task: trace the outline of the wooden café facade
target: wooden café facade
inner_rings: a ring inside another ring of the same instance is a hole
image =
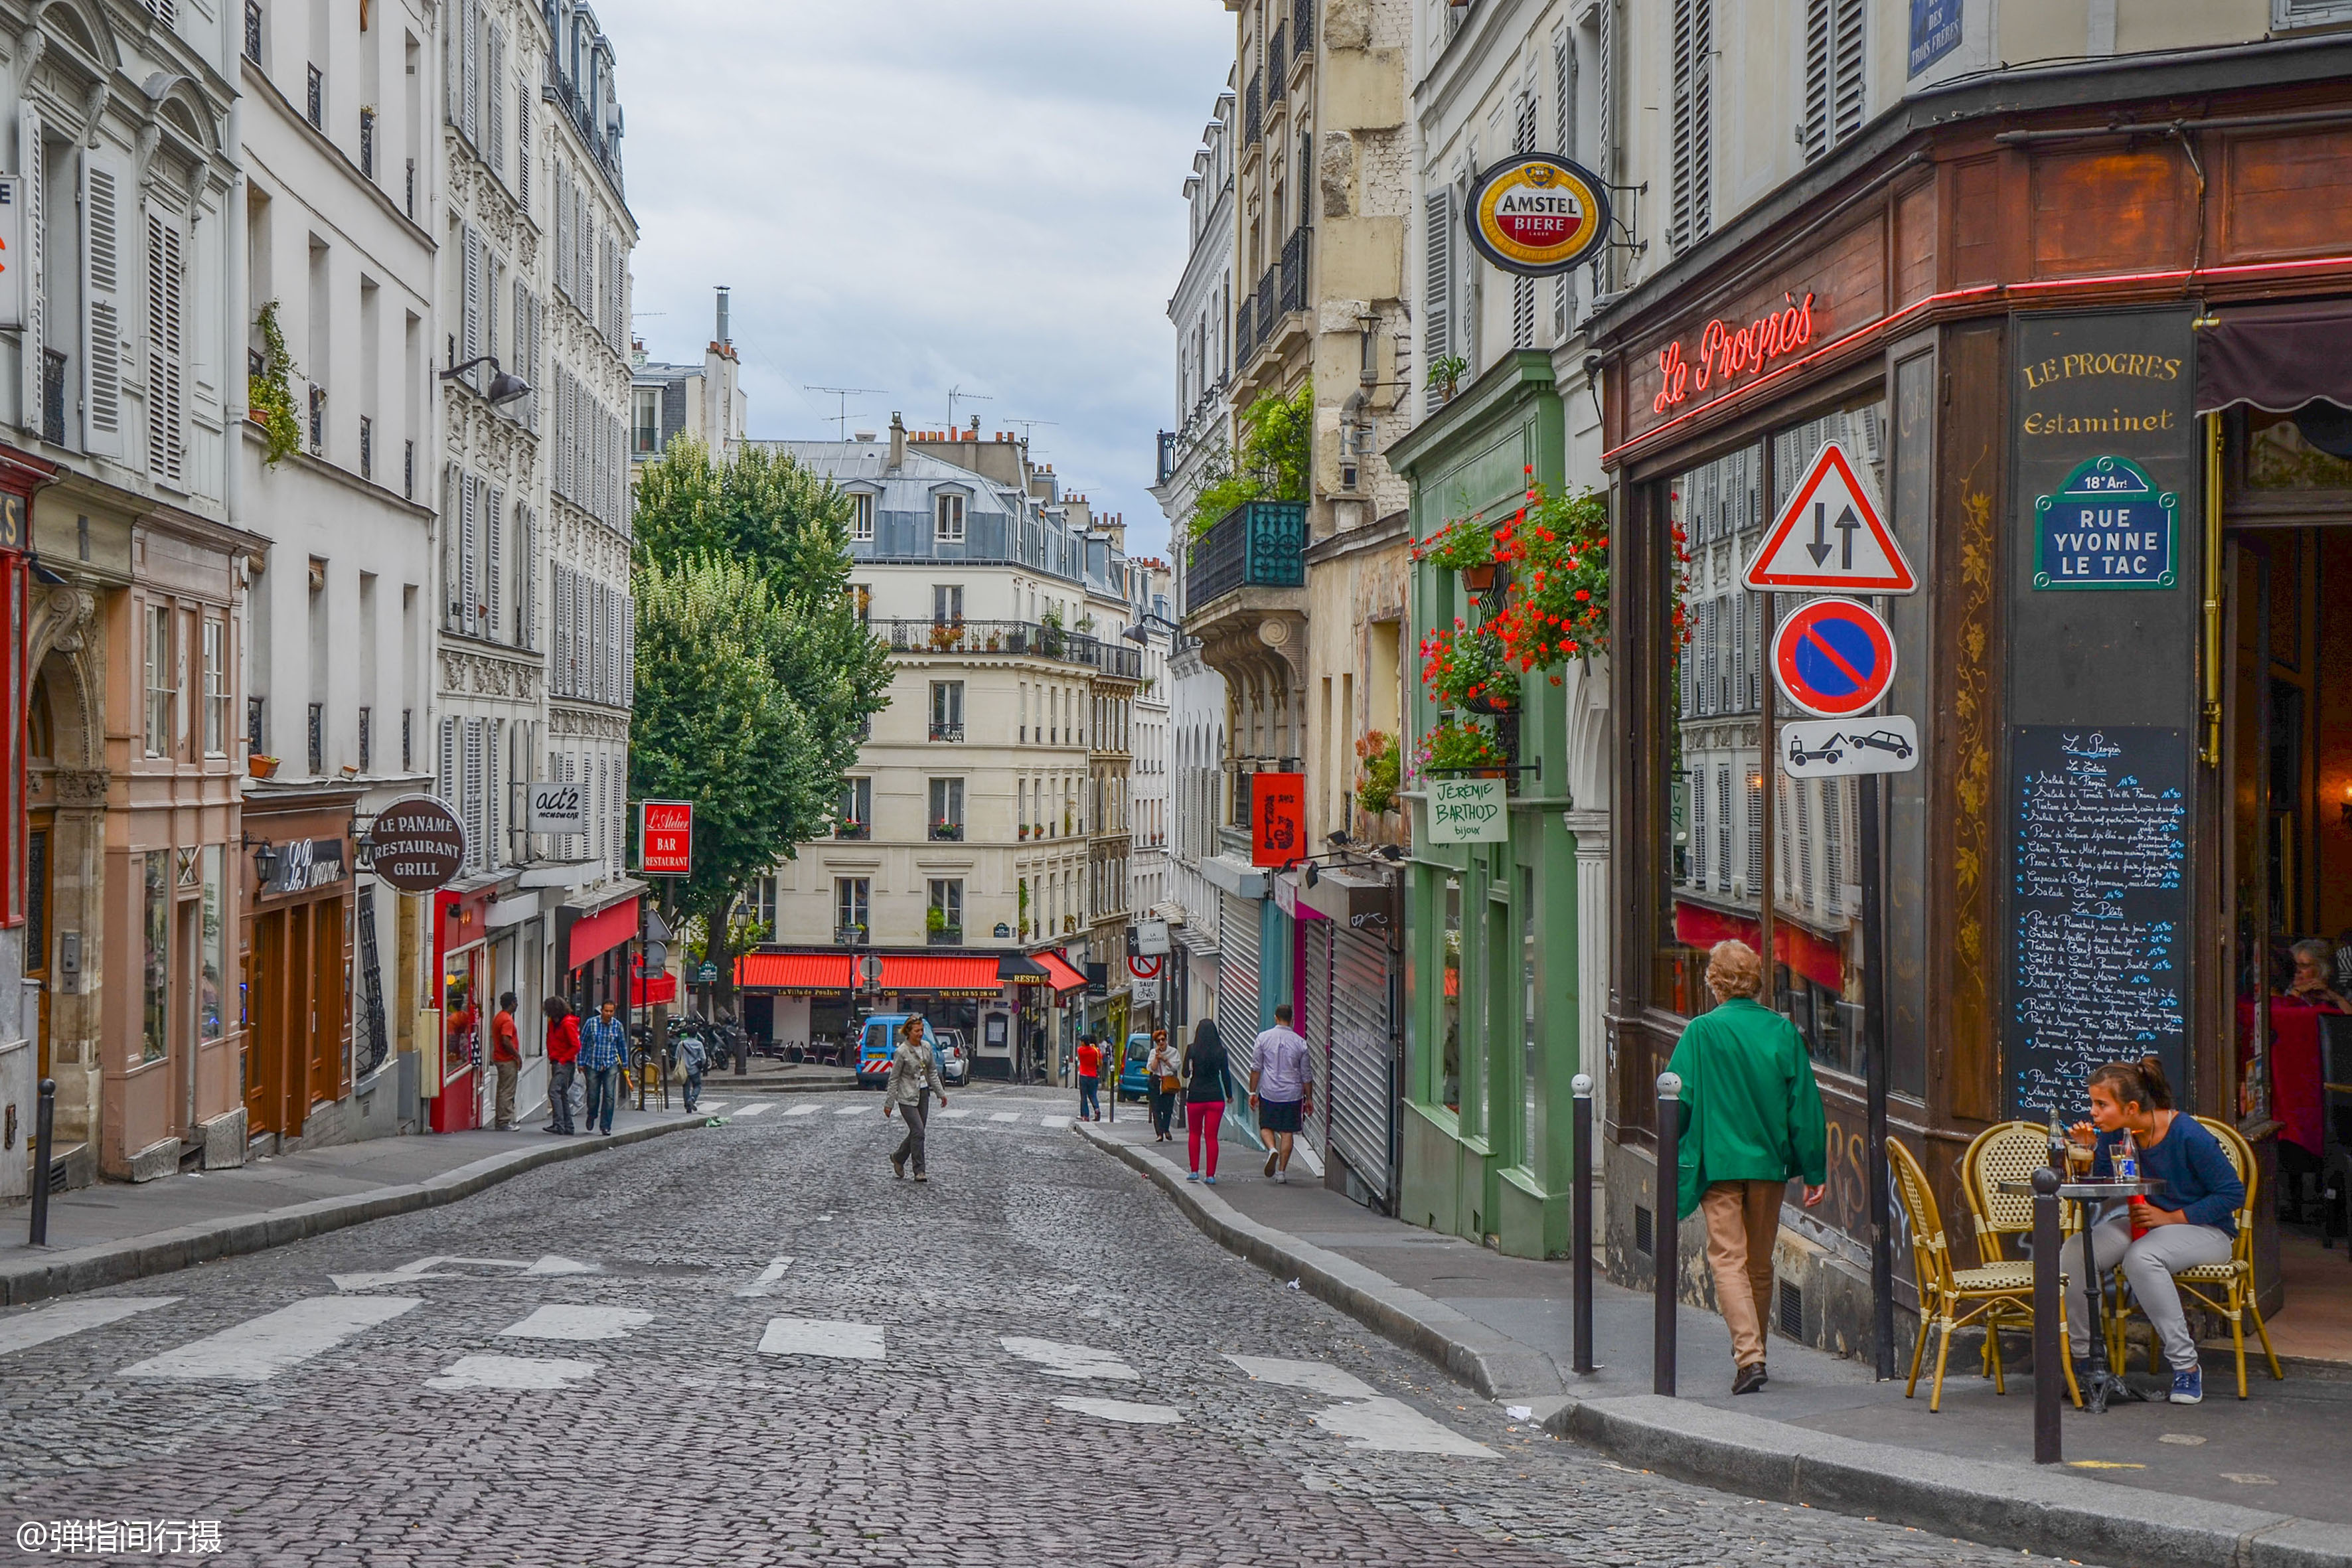
[[[1853,1352],[1869,1345],[1867,1041],[1881,1041],[1890,1127],[1929,1171],[1957,1243],[1971,1251],[1958,1169],[1969,1139],[1998,1121],[2081,1115],[2085,1070],[2115,1057],[2160,1056],[2188,1110],[2235,1124],[2253,1144],[2263,1185],[2255,1268],[2281,1352],[2352,1361],[2352,1348],[2296,1329],[2296,1293],[2352,1291],[2343,1252],[2321,1253],[2327,1168],[2343,1171],[2352,1108],[2327,1108],[2322,1058],[2338,1026],[2288,994],[2293,942],[2318,938],[2352,970],[2352,40],[2010,74],[1921,92],[1605,309],[1592,330],[1605,365],[1605,457],[1617,510],[1612,956],[1605,1127],[1610,1268],[1643,1283],[1661,1241],[1654,1086],[1687,1018],[1703,1007],[1706,947],[1733,934],[1769,952],[1771,999],[1804,1033],[1830,1107],[1830,1198],[1821,1210],[1785,1209],[1774,1321],[1813,1343]],[[1861,793],[1853,778],[1789,778],[1784,728],[1794,717],[1765,663],[1772,629],[1802,598],[1743,590],[1740,571],[1811,460],[1832,439],[1851,454],[1921,582],[1915,595],[1875,601],[1893,635],[1896,672],[1879,713],[1915,721],[1921,765],[1882,781],[1882,1016],[1865,1019]],[[1909,1267],[1897,1260],[1898,1337],[1911,1333]]]

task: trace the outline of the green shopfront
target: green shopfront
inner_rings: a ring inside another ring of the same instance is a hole
[[[1416,678],[1406,708],[1412,853],[1404,884],[1406,1051],[1402,1125],[1400,1217],[1535,1258],[1564,1254],[1570,1245],[1571,1080],[1584,1065],[1580,976],[1586,917],[1578,894],[1606,855],[1605,797],[1586,813],[1574,798],[1575,754],[1603,755],[1607,741],[1587,716],[1606,672],[1580,658],[1498,677],[1498,688],[1465,701]],[[1424,543],[1454,526],[1454,538],[1508,523],[1521,509],[1531,479],[1557,493],[1564,477],[1563,413],[1549,353],[1520,351],[1503,359],[1388,452],[1390,463],[1411,483],[1412,534]],[[1422,558],[1413,566],[1411,609],[1416,647],[1434,634],[1474,637],[1503,608],[1512,567],[1500,565],[1484,593],[1471,586],[1480,574]],[[1448,766],[1444,746],[1476,730],[1497,766]],[[1439,795],[1483,799],[1475,812],[1437,804]],[[1583,856],[1573,823],[1594,840]]]

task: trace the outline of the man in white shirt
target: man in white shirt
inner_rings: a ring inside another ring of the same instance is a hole
[[[1254,1047],[1250,1100],[1270,1146],[1265,1166],[1265,1174],[1285,1184],[1296,1134],[1312,1110],[1313,1070],[1308,1044],[1292,1027],[1293,1008],[1286,1002],[1276,1006],[1275,1026],[1257,1036]]]

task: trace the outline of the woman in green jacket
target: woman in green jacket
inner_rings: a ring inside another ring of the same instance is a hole
[[[1801,1177],[1807,1208],[1821,1203],[1826,1184],[1826,1130],[1823,1105],[1803,1042],[1790,1021],[1759,1004],[1764,968],[1755,950],[1733,939],[1712,948],[1706,980],[1718,1005],[1686,1026],[1667,1068],[1681,1079],[1677,1217],[1703,1211],[1717,1301],[1730,1332],[1736,1365],[1734,1394],[1756,1393],[1767,1381],[1764,1321],[1773,1294],[1773,1253],[1787,1183]]]

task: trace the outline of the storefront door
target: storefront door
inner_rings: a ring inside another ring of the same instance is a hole
[[[285,990],[292,910],[277,910],[255,916],[247,990],[249,1024],[245,1056],[244,1089],[249,1134],[289,1131],[283,1114],[283,1081],[289,1000]]]

